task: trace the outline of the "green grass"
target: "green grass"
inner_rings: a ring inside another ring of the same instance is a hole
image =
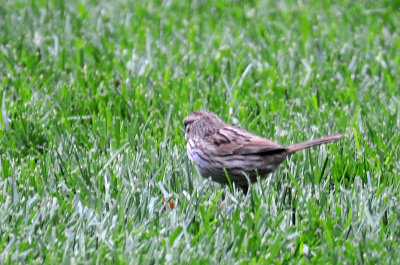
[[[400,263],[400,130],[400,29],[399,5],[397,1],[279,1],[169,1],[43,1],[1,1],[0,8],[0,264],[21,264],[164,264],[396,264]],[[186,156],[182,120],[191,110],[210,109],[227,121],[285,145],[338,132],[346,133],[347,137],[339,143],[302,152],[291,157],[279,170],[251,188],[249,196],[201,178]],[[223,209],[218,209],[225,197],[230,199]],[[175,209],[170,209],[168,200],[174,201]]]

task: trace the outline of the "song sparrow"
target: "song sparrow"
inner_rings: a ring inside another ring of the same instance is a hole
[[[185,133],[185,137],[187,144],[187,153],[190,160],[195,161],[201,175],[206,178],[211,177],[214,181],[225,184],[229,184],[226,174],[227,173],[231,182],[242,189],[246,195],[249,184],[247,178],[253,183],[257,181],[257,176],[264,177],[269,173],[273,172],[288,156],[300,150],[318,145],[337,141],[345,135],[335,135],[296,144],[285,147],[271,141],[252,134],[246,131],[223,122],[218,116],[211,112],[207,111],[194,111],[184,118]]]

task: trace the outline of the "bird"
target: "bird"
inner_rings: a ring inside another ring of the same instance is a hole
[[[343,134],[332,135],[287,146],[283,146],[242,129],[226,123],[220,119],[217,115],[212,112],[204,110],[200,110],[189,113],[184,119],[186,147],[188,158],[195,163],[202,177],[209,178],[218,183],[225,184],[234,183],[237,187],[241,188],[244,194],[248,193],[249,182],[254,183],[259,179],[265,178],[269,174],[276,170],[285,160],[289,156],[301,150],[315,146],[328,143],[335,142],[343,138]]]

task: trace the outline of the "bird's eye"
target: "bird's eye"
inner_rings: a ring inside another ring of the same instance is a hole
[[[187,127],[187,125],[193,122],[194,121],[186,120],[184,122],[184,126]]]

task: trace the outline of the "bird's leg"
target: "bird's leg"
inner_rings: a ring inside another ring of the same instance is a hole
[[[247,196],[248,190],[248,185],[243,185],[239,187],[242,189],[242,190],[245,196],[246,194]]]

